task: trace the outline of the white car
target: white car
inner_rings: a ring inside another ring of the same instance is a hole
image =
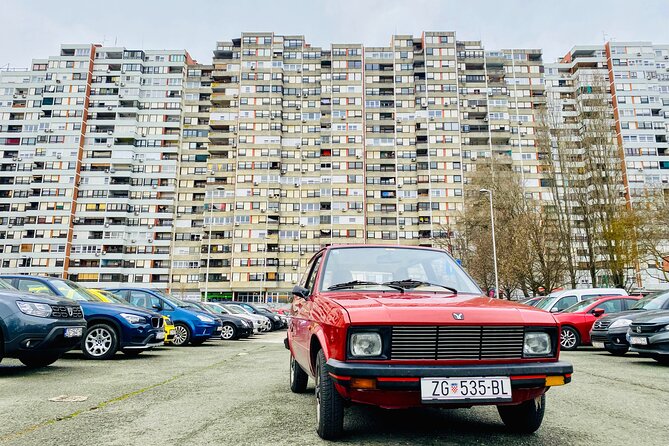
[[[620,288],[586,288],[582,289],[563,290],[554,292],[545,297],[534,306],[536,308],[551,312],[559,312],[577,303],[587,299],[596,298],[606,296],[627,296],[629,292]]]
[[[217,304],[229,311],[233,315],[242,317],[246,317],[254,322],[254,330],[257,326],[259,332],[263,332],[270,331],[272,326],[270,319],[264,316],[255,314],[250,312],[244,308],[239,305],[226,303],[221,303]]]

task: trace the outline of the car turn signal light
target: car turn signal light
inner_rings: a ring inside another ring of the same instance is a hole
[[[376,389],[376,380],[372,378],[352,378],[350,382],[350,387],[356,389]]]

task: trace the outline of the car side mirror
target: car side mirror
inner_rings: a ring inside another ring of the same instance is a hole
[[[591,313],[596,317],[599,317],[605,313],[605,310],[601,308],[594,308]]]
[[[306,288],[297,285],[293,288],[292,293],[294,295],[300,297],[304,299],[307,299],[309,295],[309,290]]]
[[[152,307],[154,310],[161,311],[163,309],[161,305],[157,304],[153,304]]]
[[[556,313],[560,311],[557,307],[552,307],[550,310],[551,313]]]

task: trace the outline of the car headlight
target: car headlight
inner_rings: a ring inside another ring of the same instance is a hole
[[[17,301],[16,303],[20,311],[25,314],[38,317],[50,317],[52,313],[51,307],[47,304],[37,303],[31,302]]]
[[[352,356],[365,357],[380,356],[382,352],[382,343],[381,334],[374,332],[360,332],[351,334],[350,341],[350,352]]]
[[[275,321],[279,321],[281,319],[277,316],[273,316],[273,318]]]
[[[213,323],[214,321],[214,319],[208,316],[198,314],[197,316],[200,321],[208,323]]]
[[[552,352],[551,336],[547,333],[541,332],[527,332],[524,337],[523,352],[523,356],[549,356]]]
[[[242,320],[240,322],[243,328],[244,327],[248,327],[248,325],[246,321]]]
[[[170,318],[166,318],[164,322],[166,326],[167,325],[173,325],[173,324]]]
[[[609,329],[627,327],[632,323],[632,320],[628,319],[622,318],[614,321],[609,327]]]
[[[147,319],[141,316],[135,314],[125,313],[121,313],[120,316],[124,318],[128,323],[133,324],[143,324],[147,322]]]

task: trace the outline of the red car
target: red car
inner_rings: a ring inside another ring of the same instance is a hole
[[[559,361],[559,327],[552,314],[524,305],[487,297],[448,253],[437,249],[399,246],[348,245],[327,247],[316,254],[310,261],[300,284],[294,288],[290,322],[286,346],[290,351],[290,386],[293,393],[305,392],[309,376],[315,380],[317,407],[317,432],[324,439],[335,439],[343,433],[344,406],[350,403],[367,404],[391,409],[422,406],[469,407],[476,405],[496,405],[502,420],[510,429],[523,433],[533,433],[541,424],[545,408],[545,392],[550,387],[569,383],[573,369],[571,364]]]
[[[599,297],[584,300],[558,313],[553,314],[561,326],[560,344],[562,350],[575,350],[578,346],[591,343],[590,332],[595,321],[604,314],[610,314],[626,310],[632,307],[640,298],[639,296],[611,296],[607,297]]]

